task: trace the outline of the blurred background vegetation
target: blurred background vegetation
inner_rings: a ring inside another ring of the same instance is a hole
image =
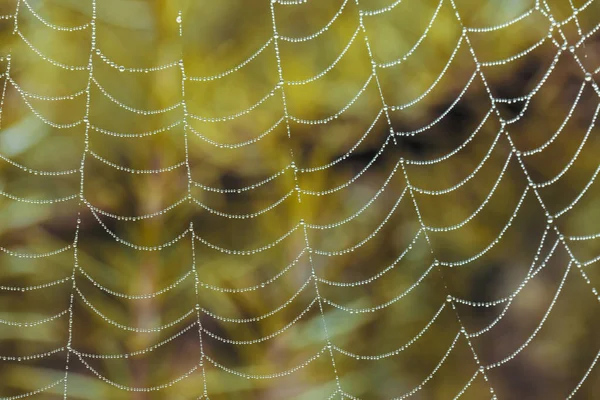
[[[159,246],[183,233],[192,221],[196,237],[224,248],[249,251],[275,241],[303,219],[309,224],[331,224],[351,216],[372,199],[391,174],[387,187],[361,215],[333,229],[306,229],[311,248],[325,253],[346,249],[377,233],[354,251],[338,255],[311,254],[317,276],[335,282],[358,282],[379,274],[411,246],[396,266],[366,285],[338,287],[319,282],[324,318],[332,344],[349,352],[367,356],[395,351],[417,336],[444,303],[448,294],[478,303],[508,297],[526,279],[548,219],[530,190],[510,227],[492,249],[466,266],[434,268],[407,296],[375,312],[351,313],[332,307],[371,308],[395,299],[427,271],[433,260],[460,261],[476,255],[499,237],[528,183],[514,155],[489,202],[464,227],[448,232],[430,232],[431,248],[425,239],[409,193],[393,208],[406,185],[398,160],[433,160],[459,147],[481,125],[479,133],[455,155],[438,164],[405,166],[412,185],[425,190],[442,190],[457,184],[474,171],[491,148],[500,127],[483,82],[477,76],[463,92],[476,67],[464,40],[443,76],[427,96],[410,107],[389,113],[395,132],[408,132],[436,123],[420,134],[390,140],[380,96],[374,80],[351,107],[327,124],[290,123],[290,138],[283,122],[258,141],[252,141],[284,116],[278,93],[251,112],[232,120],[205,122],[188,117],[188,150],[192,181],[216,189],[234,189],[256,184],[296,162],[300,187],[307,191],[327,191],[349,181],[367,167],[360,177],[342,189],[319,197],[303,192],[299,203],[291,168],[255,190],[223,193],[194,185],[190,190],[196,202],[187,202],[188,178],[185,167],[158,174],[135,174],[112,167],[89,153],[85,156],[83,193],[90,205],[115,216],[146,215],[176,204],[170,211],[148,219],[126,220],[98,214],[100,221],[77,199],[48,204],[30,204],[15,198],[42,200],[79,195],[80,174],[42,175],[28,171],[78,170],[85,145],[85,123],[62,129],[46,123],[73,124],[84,117],[91,28],[59,32],[41,22],[70,27],[86,24],[92,16],[91,0],[1,0],[0,14],[10,16],[18,8],[18,31],[11,16],[0,20],[0,56],[11,55],[9,76],[4,73],[0,153],[0,317],[0,397],[34,392],[64,377],[70,313],[62,314],[73,296],[72,348],[88,354],[126,354],[150,347],[183,332],[152,351],[123,358],[82,358],[102,376],[120,386],[149,387],[167,384],[196,366],[201,358],[195,312],[173,325],[168,324],[201,304],[202,348],[208,359],[188,377],[157,392],[126,391],[103,381],[71,353],[66,391],[72,399],[200,399],[205,387],[211,399],[326,399],[337,390],[329,352],[294,373],[271,379],[245,379],[216,366],[253,375],[275,374],[295,367],[319,352],[327,343],[318,306],[308,308],[316,294],[312,283],[299,292],[312,270],[301,228],[270,249],[250,255],[222,253],[187,236],[159,251],[140,251],[115,240],[109,233],[138,246]],[[244,61],[272,38],[271,8],[267,0],[173,1],[97,0],[96,41],[90,97],[89,151],[117,165],[142,170],[166,168],[185,160],[183,108],[146,116],[123,108],[112,99],[138,110],[161,110],[181,101],[181,71],[178,66],[145,73],[136,70],[185,60],[185,101],[190,114],[210,118],[228,116],[254,105],[279,82],[273,43],[240,70],[213,81],[194,81],[189,78],[220,74]],[[446,399],[455,397],[478,369],[473,352],[485,366],[515,353],[540,325],[570,261],[567,251],[560,244],[541,271],[526,284],[497,325],[468,342],[462,335],[435,374],[431,375],[461,328],[457,314],[469,333],[482,329],[502,314],[504,307],[447,306],[427,331],[404,352],[379,360],[357,360],[333,350],[342,391],[363,399],[392,399],[418,388],[414,399]],[[598,298],[573,265],[543,327],[515,358],[474,378],[463,399],[491,398],[490,385],[500,399],[564,399],[584,376],[600,347]],[[377,69],[383,95],[390,107],[410,103],[430,88],[455,50],[462,30],[450,0],[404,0],[388,12],[363,18],[374,58],[383,64],[403,57],[427,31],[420,45],[400,65]],[[567,49],[599,24],[600,1],[547,0],[555,19],[562,22],[586,3],[586,7],[548,37],[550,22],[539,10],[501,30],[468,34],[480,62],[504,60],[546,39],[525,56],[503,65],[482,67],[493,97],[508,99],[527,95],[540,83],[564,42]],[[279,36],[300,37],[313,34],[336,18],[323,34],[307,42],[279,41],[284,79],[291,81],[311,78],[332,64],[353,37],[360,17],[354,0],[309,0],[301,5],[274,5]],[[530,102],[500,103],[500,114],[507,120],[526,112],[507,128],[516,147],[524,152],[546,143],[566,119],[585,80],[575,54],[589,72],[600,68],[599,32],[573,51],[562,50],[552,71]],[[598,105],[598,87],[588,82],[564,129],[546,149],[522,160],[536,183],[554,178],[577,153],[576,161],[556,183],[538,190],[552,214],[571,204],[595,173],[600,149],[599,127],[593,126],[582,150],[577,154]],[[354,98],[372,72],[370,59],[361,31],[329,73],[309,84],[284,87],[290,116],[314,121],[334,115]],[[506,136],[501,134],[484,165],[460,189],[436,196],[414,192],[425,225],[437,227],[455,225],[471,215],[487,197],[512,150]],[[496,26],[532,10],[534,0],[454,0],[466,27]],[[566,236],[596,234],[600,225],[599,184],[594,182],[573,209],[557,218],[555,223]],[[74,248],[44,258],[18,258],[10,253],[45,253],[72,245],[80,213],[75,291],[70,280],[74,263]],[[582,262],[600,255],[598,240],[571,242],[572,253]],[[600,369],[594,368],[575,397],[592,400],[600,390]],[[65,386],[61,383],[31,397],[42,399],[62,399]],[[284,305],[283,309],[255,322],[235,323],[213,318],[255,318]],[[391,0],[362,0],[361,9],[374,10],[391,5]],[[275,203],[276,207],[253,218],[233,219],[214,213],[253,214]],[[558,235],[550,229],[539,258],[549,255]],[[599,264],[584,266],[592,285],[600,285]],[[130,299],[114,294],[143,295],[168,287],[172,289],[151,298]],[[16,89],[39,96],[66,96],[64,100],[50,101],[25,96]],[[34,326],[18,326],[59,314],[59,318]],[[39,54],[65,65],[84,66],[74,70],[53,65]],[[244,292],[221,292],[213,288],[255,288]],[[195,298],[193,260],[201,283]],[[151,329],[166,325],[160,332],[139,332],[121,327]],[[338,159],[352,149],[350,154],[326,169],[310,171]],[[33,290],[15,290],[56,281],[55,285]],[[238,343],[271,336],[256,344]],[[176,20],[181,9],[182,36]],[[44,357],[25,357],[60,350]],[[249,142],[246,146],[214,146]]]

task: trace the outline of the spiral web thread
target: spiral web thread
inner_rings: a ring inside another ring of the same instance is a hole
[[[467,346],[475,366],[457,393],[448,394],[448,399],[464,396],[473,383],[482,379],[493,399],[498,398],[489,373],[518,356],[531,343],[547,319],[569,274],[579,275],[599,302],[600,296],[587,272],[600,257],[580,261],[572,247],[575,242],[598,240],[600,233],[585,235],[565,235],[559,223],[584,197],[600,171],[598,167],[578,195],[562,210],[552,211],[540,191],[555,184],[572,168],[595,128],[600,107],[598,103],[575,155],[554,178],[540,182],[528,168],[526,158],[542,153],[564,133],[565,127],[586,91],[592,90],[597,104],[600,90],[595,80],[600,68],[591,71],[579,54],[600,29],[600,23],[586,33],[580,25],[578,16],[594,6],[597,0],[589,0],[577,6],[570,1],[571,15],[562,19],[556,18],[547,0],[536,0],[526,12],[500,25],[480,28],[466,26],[455,0],[440,0],[419,39],[409,51],[395,61],[380,62],[374,54],[366,22],[395,10],[403,0],[382,8],[368,8],[368,1],[344,0],[330,21],[316,33],[303,37],[282,36],[278,13],[279,7],[302,7],[307,1],[274,0],[268,4],[273,34],[254,54],[232,68],[212,76],[193,76],[184,57],[155,67],[141,68],[121,65],[103,53],[96,39],[97,20],[96,1],[91,0],[91,21],[71,28],[55,25],[38,13],[27,0],[17,0],[15,12],[1,19],[13,22],[13,37],[23,41],[38,57],[58,68],[87,74],[86,88],[67,96],[42,96],[23,90],[11,75],[12,54],[5,54],[0,119],[8,90],[15,89],[29,110],[45,124],[57,130],[84,127],[84,145],[79,168],[60,171],[34,170],[0,154],[3,161],[25,172],[53,179],[71,175],[79,177],[79,191],[58,199],[28,199],[2,191],[7,200],[42,205],[70,202],[79,209],[72,243],[46,253],[24,253],[1,247],[6,256],[28,259],[49,258],[64,252],[73,252],[72,273],[55,281],[24,287],[2,285],[1,290],[11,292],[40,291],[61,285],[70,298],[67,308],[45,319],[23,322],[0,320],[1,324],[24,330],[59,321],[68,326],[68,338],[62,346],[36,355],[2,356],[3,362],[16,363],[64,355],[64,376],[34,391],[2,398],[15,399],[56,392],[61,386],[64,399],[71,398],[70,372],[78,362],[98,379],[123,391],[138,392],[162,391],[192,378],[201,388],[200,398],[211,398],[211,382],[207,369],[217,369],[252,381],[292,376],[319,359],[330,365],[330,398],[361,398],[353,393],[338,364],[345,357],[366,363],[395,357],[418,341],[447,309],[458,327],[436,367],[416,386],[393,398],[408,398],[426,387],[459,343]],[[203,238],[193,223],[171,241],[152,246],[134,243],[120,237],[105,220],[140,221],[161,217],[186,203],[204,212],[224,218],[244,221],[268,214],[285,202],[330,195],[354,185],[386,150],[403,146],[404,140],[425,134],[445,118],[475,83],[482,83],[489,98],[489,111],[467,139],[442,157],[424,160],[398,158],[389,176],[371,199],[347,219],[329,224],[317,224],[303,218],[293,223],[293,227],[271,243],[252,249],[228,249]],[[513,293],[493,301],[476,302],[454,295],[444,282],[444,297],[435,314],[411,340],[384,354],[368,355],[355,353],[336,343],[327,309],[340,311],[342,315],[376,313],[406,298],[435,270],[444,281],[454,268],[467,267],[497,246],[523,206],[524,202],[533,197],[545,215],[545,227],[529,270]],[[143,252],[160,252],[184,240],[191,242],[191,268],[170,285],[154,292],[135,295],[121,293],[99,283],[83,268],[79,259],[80,229],[84,212],[89,215],[119,244]],[[184,197],[160,211],[134,216],[115,215],[91,204],[84,189],[86,166],[92,160],[135,175],[152,175],[184,170],[188,190]],[[192,137],[220,149],[240,149],[253,146],[279,128],[285,132],[290,163],[274,175],[249,186],[226,188],[203,185],[194,175],[190,154]],[[498,361],[487,363],[480,356],[473,341],[491,331],[502,320],[515,298],[561,248],[569,257],[560,282],[544,316],[524,344]],[[278,373],[250,374],[228,367],[204,350],[207,339],[237,346],[268,342],[300,322],[312,310],[316,310],[323,343],[319,350],[301,362]],[[414,100],[400,105],[388,105],[381,74],[409,59],[428,35],[443,7],[450,7],[461,32],[447,62],[432,84]],[[416,235],[394,263],[367,279],[354,282],[335,281],[319,275],[315,257],[323,257],[333,264],[338,257],[358,250],[380,232],[402,202],[408,204],[419,225]],[[293,140],[298,125],[327,125],[345,114],[370,87],[375,89],[381,105],[374,121],[351,150],[328,164],[315,167],[300,166]],[[526,183],[512,214],[496,238],[479,253],[460,261],[443,260],[429,236],[435,232],[452,232],[468,224],[491,201],[505,174],[516,164]],[[266,50],[273,49],[277,74],[275,87],[246,109],[221,117],[205,117],[192,112],[186,90],[191,85],[215,82],[235,74],[260,57],[267,57]],[[288,91],[317,81],[333,70],[351,47],[365,47],[372,70],[365,82],[348,103],[333,114],[318,120],[309,120],[293,114],[286,98]],[[528,109],[559,61],[566,57],[579,67],[580,87],[569,112],[554,135],[538,147],[520,151],[510,127],[526,117]],[[198,361],[185,373],[166,382],[146,387],[127,386],[103,376],[89,360],[133,358],[151,352],[193,329],[197,331]],[[302,247],[291,263],[265,281],[251,287],[224,288],[204,282],[198,268],[204,248],[219,252],[224,257],[251,256],[287,243],[287,238],[299,236]],[[129,301],[148,300],[164,294],[194,278],[195,304],[177,318],[148,329],[124,324],[110,318],[87,298],[78,281],[88,281],[107,294]],[[181,127],[185,159],[163,168],[138,169],[124,166],[98,153],[91,144],[90,132],[133,140],[165,132]],[[101,84],[93,69],[100,63],[124,74],[150,74],[173,69],[180,70],[180,101],[160,109],[143,110],[126,105]],[[462,221],[448,226],[430,226],[420,212],[419,196],[440,196],[457,190],[474,178],[501,145],[508,151],[489,193],[474,212]],[[371,283],[385,276],[423,238],[433,259],[417,280],[386,303],[364,308],[341,304],[323,294],[324,287],[353,288]],[[308,276],[299,289],[287,301],[266,314],[249,318],[233,318],[217,315],[202,303],[201,291],[214,291],[226,294],[261,291],[304,262]],[[357,28],[346,46],[330,66],[307,80],[288,80],[280,45],[314,41],[324,34],[346,13],[356,13]],[[177,331],[154,345],[128,353],[88,354],[74,346],[79,329],[74,320],[74,303],[85,305],[106,323],[135,334],[158,333],[175,327]],[[472,75],[449,108],[430,123],[416,130],[402,131],[394,127],[395,112],[409,111],[434,91],[461,49],[469,52],[473,64]],[[480,163],[461,182],[442,190],[430,190],[413,184],[412,169],[441,164],[465,149],[481,131],[484,124],[495,119],[501,125]],[[399,175],[405,185],[388,214],[375,229],[356,244],[340,250],[323,250],[313,245],[315,232],[338,228],[363,214],[391,183]],[[488,70],[520,60],[544,45],[555,46],[555,57],[539,83],[528,94],[515,98],[497,98],[487,78]],[[27,12],[47,27],[67,34],[89,32],[91,45],[87,65],[68,65],[46,56],[22,32],[18,21]],[[498,61],[480,61],[472,41],[474,36],[500,32],[533,17],[546,19],[548,30],[541,40],[516,55]],[[92,120],[91,106],[94,88],[118,107],[143,117],[179,112],[180,118],[158,130],[139,133],[122,133],[103,128]],[[387,137],[366,167],[344,184],[321,191],[301,187],[306,176],[343,165],[378,123],[386,125]],[[250,192],[285,176],[292,178],[293,186],[275,203],[249,214],[231,214],[214,209],[194,196],[194,190],[237,196]],[[281,112],[272,126],[249,140],[233,144],[218,142],[202,134],[196,123],[219,124],[247,116],[269,101],[279,102]],[[307,307],[279,331],[255,339],[238,341],[219,335],[205,326],[206,318],[246,325],[274,316],[307,291],[315,292]],[[34,101],[55,102],[84,98],[85,112],[76,122],[63,124],[53,122],[34,107]],[[481,330],[466,330],[458,307],[499,308],[498,317]],[[589,377],[600,356],[598,352],[566,398],[573,398]],[[182,39],[189,23],[182,10],[172,22]],[[510,118],[503,117],[502,105],[521,104],[523,109]],[[563,30],[575,23],[579,38],[571,43]]]

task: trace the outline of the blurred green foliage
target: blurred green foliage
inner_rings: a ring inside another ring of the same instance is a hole
[[[506,135],[499,134],[500,120],[490,109],[489,90],[496,99],[525,96],[546,79],[530,102],[498,103],[499,114],[507,120],[526,112],[507,128],[517,149],[531,150],[549,141],[568,115],[585,77],[570,51],[562,51],[549,75],[544,78],[563,42],[569,46],[598,25],[600,2],[593,1],[548,38],[549,19],[538,11],[503,29],[468,34],[480,63],[507,59],[546,39],[532,51],[507,64],[482,67],[489,87],[475,74],[474,60],[465,41],[456,49],[463,30],[449,1],[420,0],[404,0],[388,12],[363,18],[374,58],[383,64],[411,54],[396,66],[378,69],[378,78],[388,106],[412,105],[389,113],[395,132],[408,132],[435,123],[422,133],[390,140],[380,94],[374,79],[353,105],[328,124],[291,123],[288,138],[280,95],[272,96],[251,112],[224,122],[203,122],[189,117],[188,146],[191,180],[218,189],[245,187],[275,175],[293,161],[301,170],[327,165],[352,150],[351,154],[325,169],[298,173],[298,186],[307,191],[326,191],[352,181],[341,190],[323,196],[297,195],[291,169],[254,190],[226,193],[191,186],[194,201],[178,202],[189,194],[185,167],[158,174],[132,174],[85,155],[83,193],[91,206],[117,216],[152,214],[173,204],[177,206],[152,218],[129,221],[98,214],[103,227],[85,203],[78,202],[80,173],[48,177],[27,170],[78,170],[85,147],[85,123],[61,130],[46,123],[73,124],[85,115],[90,29],[67,32],[50,29],[33,13],[58,26],[86,25],[92,15],[91,0],[1,0],[0,15],[11,15],[19,4],[17,31],[12,18],[0,19],[0,55],[11,54],[10,81],[4,73],[0,145],[0,247],[0,397],[32,392],[64,377],[70,312],[33,328],[13,325],[51,317],[68,308],[73,295],[72,347],[83,354],[121,354],[135,352],[185,332],[144,354],[104,359],[83,357],[98,374],[119,385],[145,388],[169,383],[198,364],[201,357],[196,312],[159,332],[139,333],[121,326],[151,329],[171,323],[199,304],[203,352],[218,364],[247,374],[266,375],[288,370],[313,357],[327,342],[323,321],[333,344],[349,352],[367,356],[393,352],[412,340],[432,318],[449,294],[479,303],[507,297],[525,280],[548,219],[530,190],[510,227],[490,251],[466,266],[436,268],[420,280],[435,258],[450,262],[471,258],[495,241],[514,211],[528,182],[514,155],[490,201],[464,226],[448,232],[429,232],[429,244],[421,229],[409,191],[393,209],[406,184],[402,168],[392,173],[399,160],[430,160],[468,144],[441,164],[405,166],[412,186],[428,191],[445,190],[477,172],[458,190],[435,196],[414,192],[424,225],[436,227],[451,226],[469,217],[487,197],[512,151]],[[220,74],[244,61],[272,38],[271,8],[267,0],[174,1],[97,0],[97,53],[92,54],[94,83],[90,84],[89,150],[112,163],[134,169],[161,169],[183,162],[186,156],[182,107],[151,115],[141,115],[118,106],[117,101],[137,110],[160,110],[181,102],[181,71],[177,66],[147,73],[128,70],[185,61],[185,100],[189,114],[210,118],[232,115],[257,103],[280,81],[272,44],[242,68],[219,79],[199,83],[190,78]],[[363,399],[390,399],[419,388],[414,399],[454,398],[478,369],[474,354],[484,366],[499,361],[518,350],[540,325],[570,260],[562,244],[503,314],[503,307],[447,306],[424,335],[400,353],[381,360],[356,359],[332,351],[342,391]],[[274,5],[279,36],[300,37],[317,32],[337,15],[335,22],[316,39],[300,43],[278,40],[285,81],[304,80],[336,65],[313,83],[285,86],[286,105],[293,118],[314,120],[331,117],[351,101],[373,72],[361,31],[339,62],[335,61],[358,29],[359,10],[354,0],[310,0],[300,5]],[[489,398],[491,385],[499,399],[564,399],[584,376],[599,347],[598,301],[574,265],[543,327],[513,360],[476,377],[462,397],[466,399]],[[211,399],[325,399],[337,390],[329,351],[292,375],[270,379],[244,379],[206,360],[192,375],[158,392],[125,391],[98,378],[71,352],[67,381],[32,397],[87,399],[200,399],[205,386]],[[552,213],[572,203],[597,170],[600,142],[596,125],[579,152],[598,102],[598,86],[587,85],[562,133],[542,152],[522,159],[535,182],[551,180],[577,154],[575,162],[556,183],[538,191]],[[227,249],[253,250],[279,239],[302,219],[311,224],[332,224],[352,216],[373,198],[391,175],[384,191],[357,217],[331,230],[306,229],[311,248],[327,252],[346,249],[371,238],[354,251],[332,256],[312,253],[312,266],[323,281],[356,282],[369,279],[389,267],[410,244],[410,252],[378,279],[361,286],[318,285],[324,316],[322,321],[312,282],[297,294],[312,272],[302,228],[266,251],[248,255],[222,253],[187,236],[160,251],[139,251],[115,240],[112,235],[139,246],[158,246],[182,234],[192,221],[196,237]],[[454,0],[466,27],[488,27],[511,21],[534,7],[534,0]],[[555,221],[565,235],[596,234],[600,222],[599,187],[595,182],[574,208]],[[45,258],[17,258],[8,253],[47,253],[73,244],[78,220],[76,287],[68,280],[37,290],[11,290],[66,279],[74,269],[74,248]],[[600,66],[597,32],[574,51],[589,72]],[[462,326],[474,333],[501,316],[491,331],[467,341],[462,335],[437,372],[430,377]],[[566,20],[584,0],[547,0],[556,20]],[[572,242],[573,253],[582,261],[598,256],[597,240]],[[591,400],[600,389],[597,367],[591,371],[577,395]],[[417,281],[419,285],[398,301],[372,313],[349,313],[334,307],[371,308],[391,301]],[[13,198],[50,199],[73,196],[73,200],[50,204],[30,204]],[[209,211],[246,215],[260,212],[276,202],[278,206],[253,218],[231,219]],[[373,10],[390,5],[390,0],[362,0],[362,9]],[[539,257],[547,257],[558,236],[551,229]],[[600,284],[597,262],[586,267],[592,286]],[[40,96],[67,96],[66,100],[48,101],[24,96],[17,89]],[[152,298],[128,299],[114,293],[136,295],[169,289]],[[233,319],[252,319],[276,311],[257,321],[240,323],[217,320],[211,314]],[[56,67],[39,55],[66,65],[85,66],[80,71]],[[159,130],[153,135],[122,137],[110,133],[137,134]],[[222,293],[213,287],[256,290]],[[63,349],[42,358],[14,359]],[[196,299],[193,262],[200,282]],[[237,144],[252,141],[248,145],[217,147],[214,143]],[[182,36],[176,18],[182,10]],[[455,49],[457,54],[437,82]],[[256,344],[239,344],[268,336]]]

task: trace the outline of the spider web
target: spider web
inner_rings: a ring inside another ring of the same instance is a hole
[[[600,170],[597,160],[598,60],[594,48],[599,29],[597,1],[539,1],[505,7],[513,13],[506,17],[495,2],[482,6],[459,0],[382,2],[351,0],[325,2],[285,0],[239,5],[225,29],[214,5],[171,2],[154,21],[142,3],[83,2],[71,5],[18,0],[0,10],[10,31],[3,39],[2,97],[0,103],[3,215],[1,336],[11,345],[3,346],[2,398],[348,398],[515,398],[591,396],[598,384],[593,373],[600,354],[591,324],[599,296],[595,278],[600,234],[593,220],[594,182]],[[547,391],[518,388],[522,368],[533,368],[544,385],[552,376],[542,365],[572,369]],[[248,39],[255,46],[242,52],[201,39],[220,35]],[[581,360],[554,359],[547,343],[579,356]],[[423,22],[420,32],[402,31],[402,18]],[[573,322],[572,340],[551,335]],[[507,75],[525,76],[510,87],[502,77]],[[446,46],[429,51],[432,36]],[[315,26],[295,22],[315,16]],[[143,33],[123,35],[132,26]],[[531,61],[539,70],[526,70]]]

